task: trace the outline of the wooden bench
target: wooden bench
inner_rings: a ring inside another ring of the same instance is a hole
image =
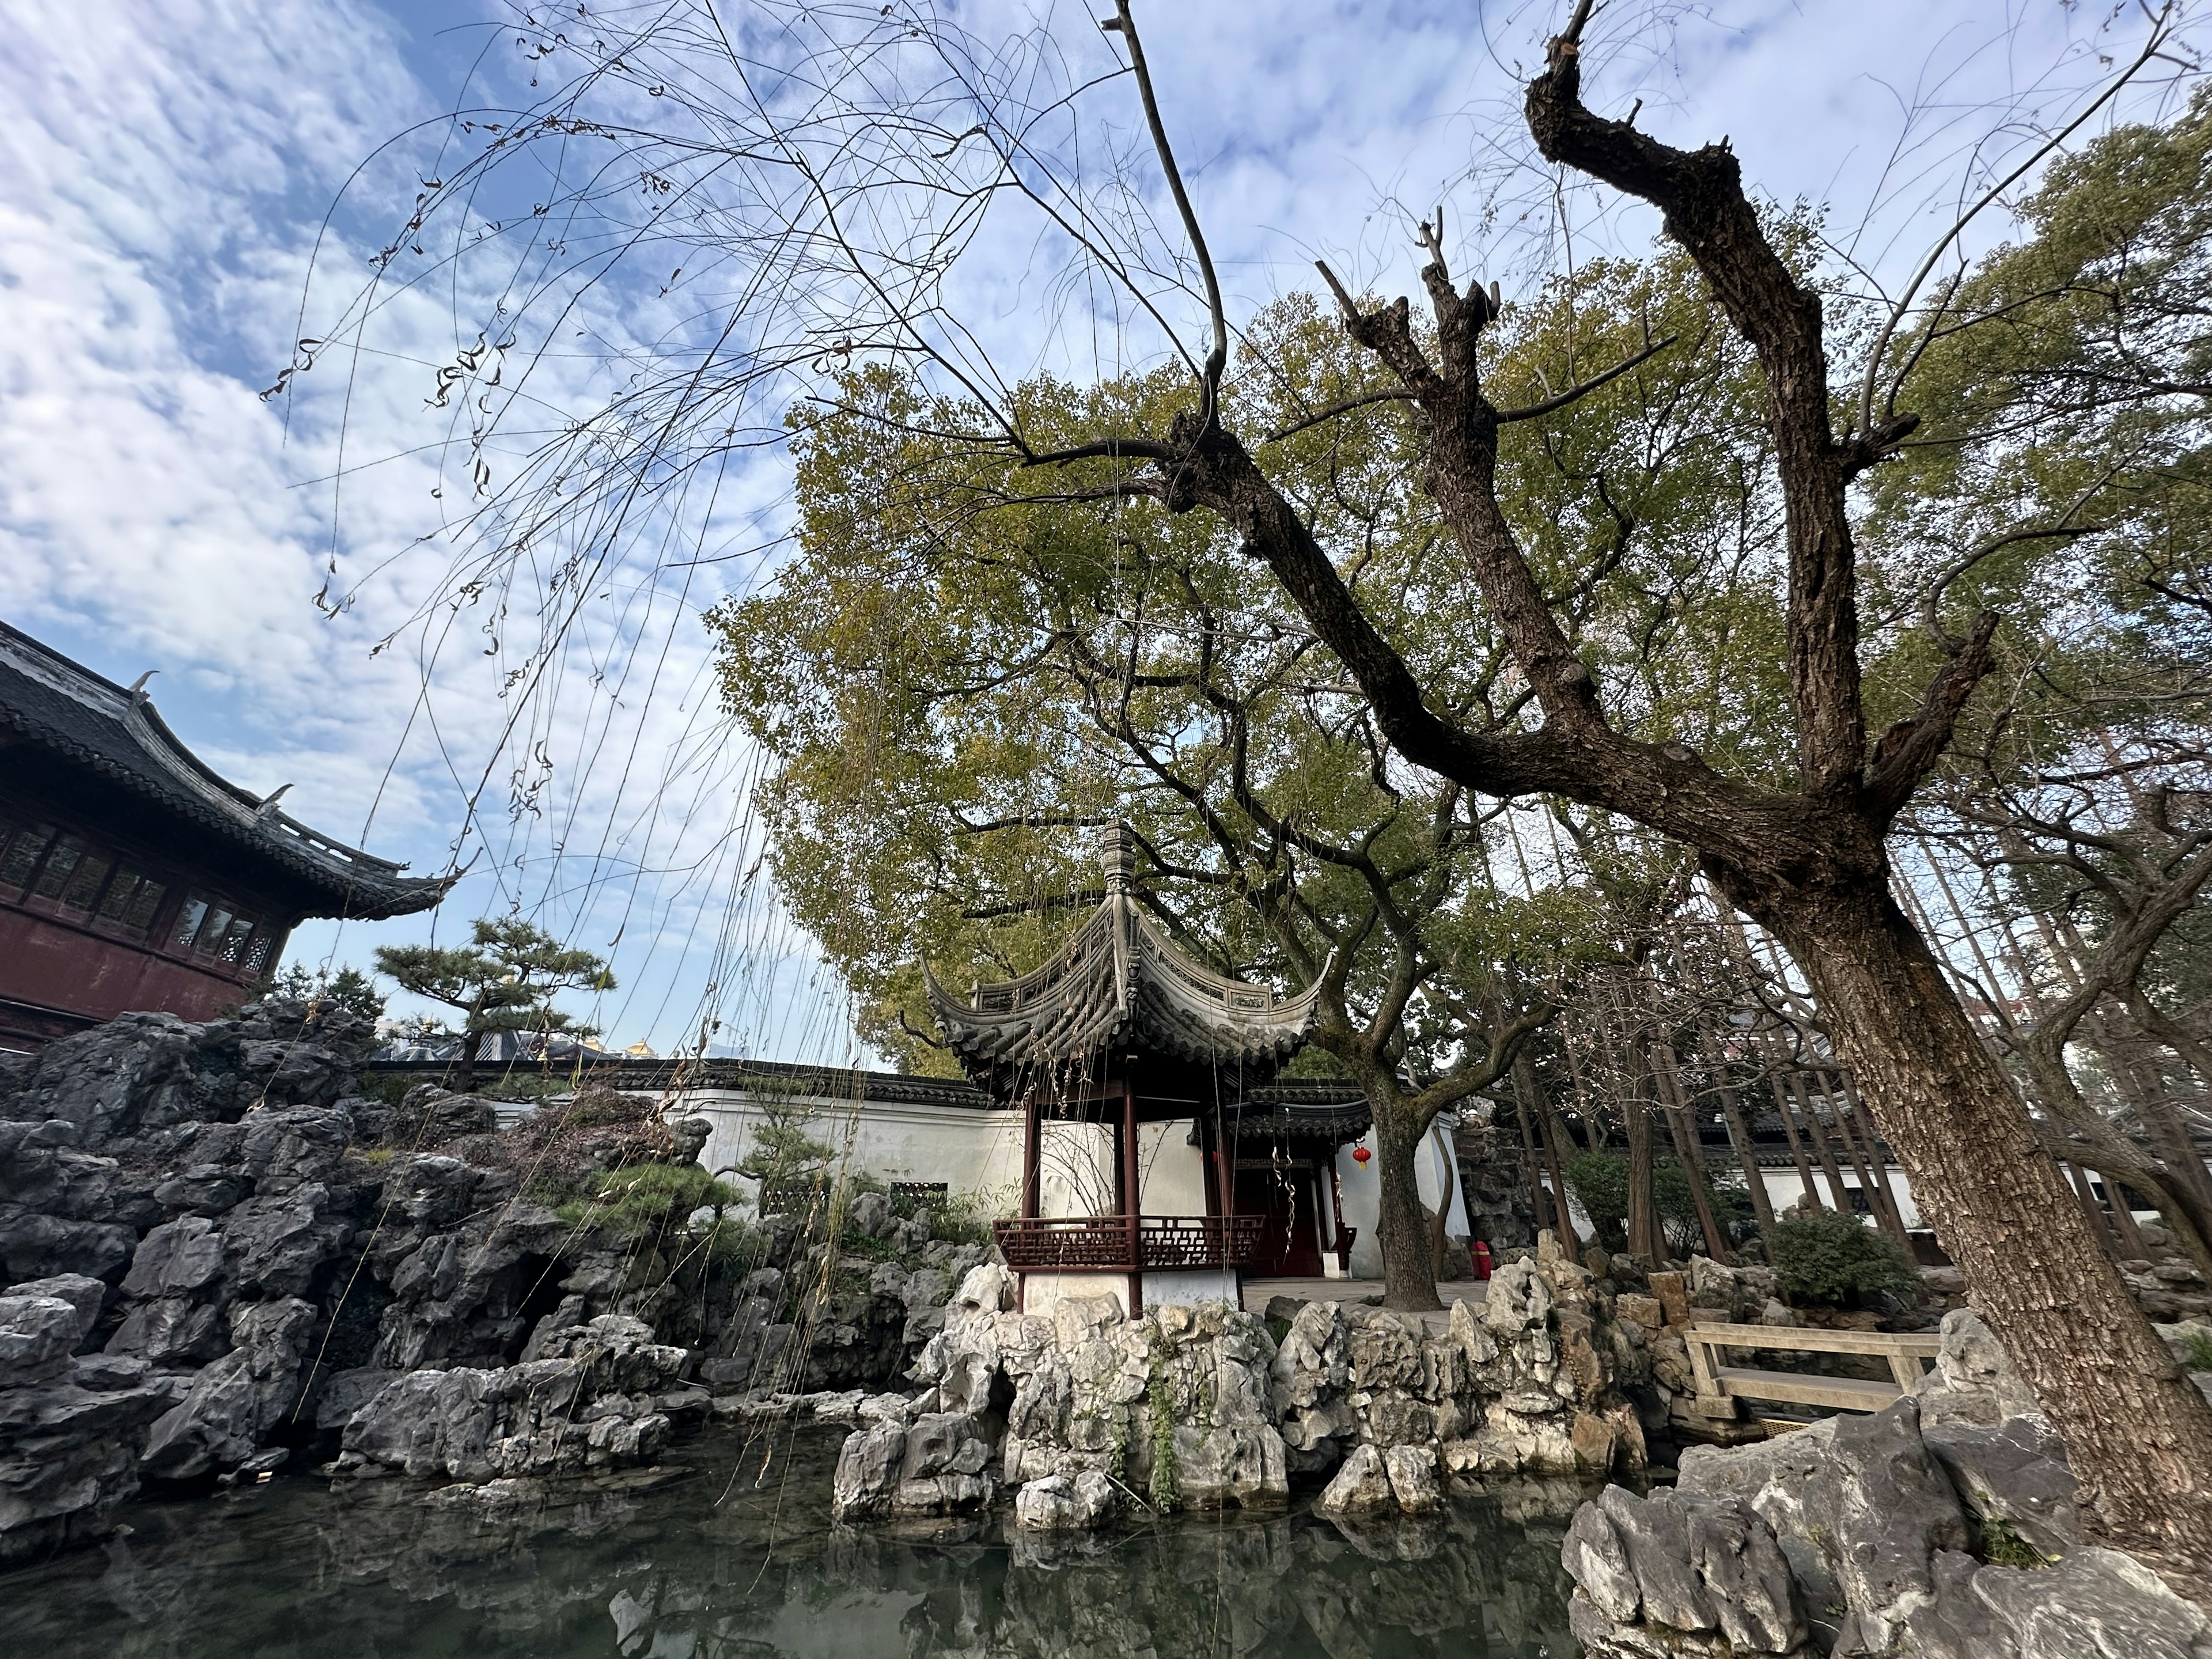
[[[1691,1327],[1686,1337],[1697,1390],[1694,1409],[1705,1417],[1733,1419],[1738,1415],[1738,1401],[1746,1398],[1870,1413],[1879,1411],[1911,1389],[1923,1374],[1920,1361],[1935,1359],[1941,1343],[1937,1334],[1845,1331],[1702,1322]],[[1735,1367],[1720,1363],[1720,1351],[1730,1349],[1879,1355],[1887,1360],[1893,1381],[1881,1382]]]

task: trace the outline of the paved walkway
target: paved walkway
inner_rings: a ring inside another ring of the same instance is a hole
[[[1243,1282],[1243,1304],[1249,1311],[1263,1315],[1270,1298],[1280,1295],[1304,1301],[1370,1302],[1379,1306],[1384,1287],[1381,1280],[1289,1278],[1263,1279],[1248,1278]],[[1441,1311],[1400,1316],[1420,1318],[1430,1333],[1441,1334],[1448,1328],[1450,1304],[1463,1300],[1480,1305],[1486,1295],[1486,1281],[1469,1279],[1437,1285],[1437,1294],[1446,1307]]]

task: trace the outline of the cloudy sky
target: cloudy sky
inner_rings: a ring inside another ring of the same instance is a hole
[[[516,906],[614,961],[623,986],[597,1011],[614,1037],[669,1048],[714,1012],[723,1044],[775,1058],[854,1058],[840,1000],[764,890],[744,801],[750,761],[714,707],[701,611],[763,575],[760,559],[692,564],[660,550],[611,563],[526,696],[503,683],[532,641],[534,586],[495,589],[457,611],[439,602],[455,566],[449,413],[429,406],[467,297],[409,289],[379,311],[371,348],[298,376],[288,397],[262,398],[300,338],[341,315],[451,137],[441,112],[517,88],[515,14],[478,0],[0,0],[0,616],[123,683],[151,668],[162,714],[212,764],[256,791],[289,782],[296,817],[428,872],[475,860],[441,914],[374,928],[307,925],[293,958],[365,963],[374,943],[460,933],[472,916]],[[1176,145],[1238,306],[1303,283],[1317,252],[1380,287],[1413,283],[1408,214],[1449,199],[1468,258],[1510,270],[1565,256],[1540,178],[1508,198],[1534,216],[1480,223],[1474,211],[1516,143],[1512,106],[1553,9],[1449,0],[1138,7]],[[1646,129],[1688,143],[1726,134],[1764,194],[1827,203],[1842,250],[1891,282],[1914,261],[1964,180],[2078,105],[2103,56],[2131,56],[2143,26],[2044,0],[1875,0],[1796,5],[1719,0],[1707,10],[1601,14],[1591,100],[1601,108],[1643,98]],[[772,451],[746,459],[678,527],[702,544],[739,548],[776,528],[781,462]],[[1021,284],[994,266],[971,274],[974,315],[1018,359],[1051,355]],[[1595,200],[1570,204],[1566,253],[1642,245],[1649,219]],[[596,338],[618,334],[655,301],[633,272],[594,295]],[[588,404],[597,382],[550,368],[538,384],[549,410]],[[1031,14],[998,0],[957,8],[975,34],[995,38]],[[1033,224],[986,244],[1018,264]],[[1104,48],[1070,34],[1078,68]]]

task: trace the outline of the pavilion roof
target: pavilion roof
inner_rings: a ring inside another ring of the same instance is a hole
[[[272,866],[318,896],[313,914],[380,919],[428,908],[442,898],[453,878],[407,877],[404,866],[341,843],[295,820],[276,805],[276,795],[259,797],[225,780],[197,757],[167,726],[141,688],[122,688],[7,624],[0,622],[0,728],[125,787],[167,815],[212,833],[248,860]]]
[[[1194,961],[1142,908],[1131,890],[1129,841],[1119,826],[1106,837],[1107,895],[1099,908],[1051,959],[1018,979],[980,987],[964,1001],[926,975],[931,1009],[963,1067],[981,1082],[1016,1071],[1046,1076],[1131,1054],[1234,1071],[1248,1081],[1268,1077],[1300,1048],[1313,1026],[1316,992],[1293,997],[1214,973]]]

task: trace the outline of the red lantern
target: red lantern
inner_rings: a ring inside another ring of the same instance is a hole
[[[1364,1146],[1354,1147],[1352,1157],[1356,1164],[1363,1167],[1370,1161],[1372,1155],[1369,1149]]]

